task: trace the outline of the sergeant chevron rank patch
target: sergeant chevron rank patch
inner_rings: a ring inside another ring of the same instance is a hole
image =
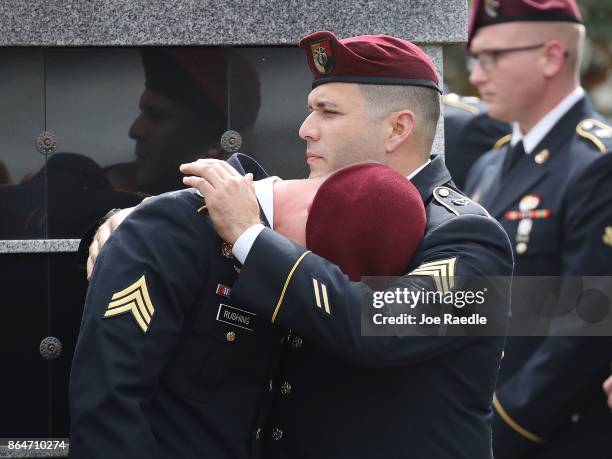
[[[331,315],[331,311],[329,301],[326,285],[314,278],[312,279],[316,306],[318,309],[328,315]]]
[[[144,273],[137,281],[125,289],[118,292],[114,293],[103,317],[107,318],[127,313],[131,314],[140,328],[145,333],[147,332],[154,312],[154,307],[149,296]]]
[[[429,276],[433,278],[438,292],[445,293],[453,289],[455,285],[455,280],[454,280],[457,257],[456,257],[424,263],[408,274],[409,275]]]

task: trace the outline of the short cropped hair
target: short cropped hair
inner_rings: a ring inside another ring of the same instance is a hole
[[[359,84],[360,91],[366,100],[370,116],[379,121],[393,112],[406,109],[412,111],[415,115],[416,120],[414,132],[417,143],[421,149],[422,157],[428,158],[432,147],[441,110],[440,96],[438,92],[428,88],[416,86]]]

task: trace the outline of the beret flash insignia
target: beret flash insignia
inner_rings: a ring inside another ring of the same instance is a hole
[[[310,49],[312,54],[312,60],[315,67],[317,71],[321,74],[327,74],[332,70],[334,62],[331,45],[329,40],[325,40],[323,41],[317,42],[310,45]]]

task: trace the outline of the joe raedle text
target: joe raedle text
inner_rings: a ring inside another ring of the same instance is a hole
[[[444,292],[399,288],[373,292],[372,302],[373,313],[370,317],[374,326],[395,326],[399,325],[412,326],[458,325],[463,326],[486,326],[488,319],[483,314],[476,312],[469,312],[469,306],[476,306],[484,304],[487,289],[464,291],[460,290]]]

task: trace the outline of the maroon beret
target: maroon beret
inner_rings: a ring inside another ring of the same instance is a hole
[[[318,190],[313,200],[306,225],[306,244],[309,250],[335,263],[353,280],[360,280],[361,276],[384,276],[401,275],[409,264],[413,254],[423,238],[426,219],[424,206],[420,194],[408,179],[386,166],[375,163],[360,163],[343,168],[328,177]]]
[[[338,40],[331,31],[318,31],[301,39],[300,46],[305,52],[314,78],[312,88],[321,84],[333,82],[422,86],[440,91],[438,72],[428,55],[417,46],[410,42],[386,35],[364,35]]]
[[[468,46],[478,28],[499,23],[522,21],[556,21],[582,23],[582,17],[575,0],[473,0],[471,5],[468,26]]]

